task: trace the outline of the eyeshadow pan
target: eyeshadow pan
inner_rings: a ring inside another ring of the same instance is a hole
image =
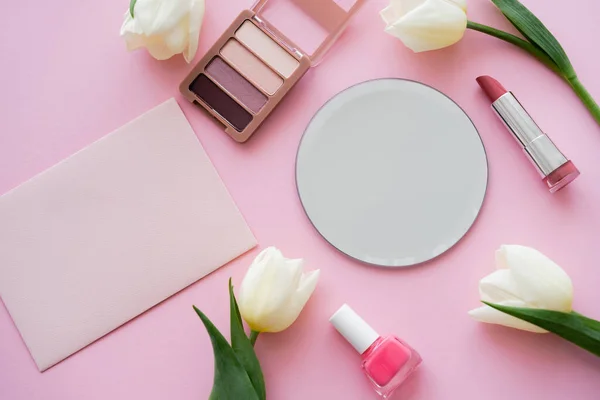
[[[298,67],[299,62],[270,37],[249,21],[245,21],[235,33],[236,38],[261,58],[269,65],[285,77],[289,78]]]
[[[224,61],[218,57],[209,63],[206,69],[207,74],[211,77],[239,101],[254,113],[258,113],[266,103],[268,98],[236,71]]]
[[[210,107],[229,122],[237,131],[241,132],[253,119],[252,115],[232,99],[229,95],[224,92],[204,74],[200,74],[189,86],[189,90],[194,93]]]
[[[236,40],[232,39],[225,44],[221,51],[221,55],[232,65],[240,71],[257,86],[272,96],[283,84],[283,79],[272,70],[253,54]]]

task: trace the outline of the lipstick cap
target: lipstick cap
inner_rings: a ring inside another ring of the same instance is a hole
[[[379,334],[372,328],[353,310],[345,303],[329,320],[340,334],[361,354],[365,352],[379,337]]]

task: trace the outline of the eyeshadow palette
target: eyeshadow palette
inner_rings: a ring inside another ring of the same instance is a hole
[[[366,0],[260,0],[250,9],[242,12],[183,81],[180,86],[181,93],[190,101],[198,104],[223,125],[226,133],[238,142],[245,142],[306,72],[319,61],[343,30],[351,17]],[[301,43],[305,51],[296,43]],[[297,41],[290,40],[292,35]]]

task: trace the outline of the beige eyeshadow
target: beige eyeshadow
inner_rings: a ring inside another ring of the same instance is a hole
[[[299,66],[299,62],[265,33],[249,21],[245,21],[235,33],[235,37],[274,69],[288,79]]]
[[[247,49],[233,38],[227,42],[220,52],[224,58],[254,84],[272,96],[283,84],[283,79],[273,71]]]

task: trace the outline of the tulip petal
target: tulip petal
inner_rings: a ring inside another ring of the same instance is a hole
[[[427,0],[391,0],[390,5],[380,12],[381,17],[386,23],[388,25],[393,23],[397,20],[425,2]]]
[[[121,35],[124,39],[126,43],[126,46],[128,51],[132,51],[145,46],[146,44],[146,37],[142,35],[138,35],[133,33],[126,32]]]
[[[170,58],[178,52],[172,50],[163,39],[162,37],[158,36],[151,36],[153,37],[146,38],[144,46],[145,46],[152,57],[158,60],[165,60]]]
[[[487,323],[501,325],[526,331],[537,333],[547,333],[547,331],[532,324],[511,316],[486,305],[469,311],[469,315],[477,321]],[[515,307],[527,307],[522,301],[505,301],[497,304]]]
[[[390,5],[389,5],[380,12],[380,15],[383,20],[386,24],[386,25],[390,25],[394,22],[399,18],[402,16],[398,15],[396,10]]]
[[[163,37],[166,47],[174,54],[182,53],[187,47],[188,43],[188,28],[186,23],[180,23],[167,33]]]
[[[308,300],[312,295],[315,289],[319,279],[320,275],[320,270],[314,270],[316,271],[311,271],[302,275],[302,279],[294,297],[294,306],[299,308],[300,310],[304,307]]]
[[[241,285],[238,301],[239,310],[243,318],[250,326],[252,330],[259,332],[278,332],[287,328],[295,321],[314,290],[319,276],[319,271],[314,271],[306,274],[302,273],[304,261],[300,259],[286,259],[277,248],[271,247],[262,251],[256,258],[249,269]]]
[[[123,37],[126,43],[128,51],[131,51],[141,47],[145,46],[146,37],[143,32],[138,26],[136,21],[130,15],[129,11],[127,11],[124,17],[124,21],[120,32],[120,36]]]
[[[135,18],[141,30],[148,36],[162,34],[168,32],[181,22],[190,10],[190,0],[137,0],[135,7]]]
[[[463,37],[467,24],[467,17],[465,12],[456,3],[445,0],[426,0],[424,3],[412,10],[390,25],[386,27],[385,31],[398,38],[409,48],[415,52],[429,51],[438,49],[449,46],[459,41]]]
[[[265,271],[268,265],[269,259],[269,253],[273,248],[267,248],[262,251],[255,259],[248,270],[242,282],[238,299],[238,304],[243,317],[253,330],[257,330],[257,326],[253,326],[254,322],[259,318],[259,311],[255,305],[261,301],[261,287],[263,278],[266,274]]]
[[[181,52],[188,63],[195,57],[198,46],[198,39],[204,15],[205,5],[205,0],[138,0],[135,5],[135,18],[132,18],[130,12],[126,12],[120,34],[126,41],[128,50],[146,47],[151,55],[155,58],[161,60],[167,59]]]
[[[270,280],[264,279],[262,284],[263,288],[263,293],[267,294],[261,308],[266,315],[284,309],[289,302],[298,286],[302,276],[303,260],[288,260],[283,263],[273,263],[269,272]]]
[[[516,245],[504,245],[496,252],[496,260],[498,268],[509,268],[515,286],[520,298],[530,307],[566,312],[570,312],[572,308],[573,289],[571,280],[564,270],[551,260],[540,252],[532,248]]]
[[[287,307],[301,279],[303,262],[299,260],[286,260],[278,249],[271,247],[262,251],[251,266],[241,285],[239,300],[240,312],[253,330],[263,332],[274,332],[272,325],[279,325],[278,319],[289,319]],[[292,323],[295,318],[292,318],[288,325]]]
[[[447,1],[455,4],[464,11],[466,12],[467,10],[467,4],[466,0],[445,0]]]
[[[188,44],[187,48],[183,54],[187,63],[190,63],[194,58],[197,51],[199,41],[199,37],[205,12],[205,0],[192,0],[192,4],[189,15],[188,26],[189,31],[188,34]]]
[[[498,303],[509,300],[519,300],[517,289],[512,278],[509,270],[503,270],[498,270],[480,280],[479,287],[480,297],[482,301],[486,301],[492,303]]]
[[[124,15],[124,21],[121,28],[120,34],[123,35],[126,33],[133,33],[142,35],[143,31],[139,28],[136,20],[132,18],[129,12],[127,11]]]
[[[287,306],[286,312],[288,319],[282,319],[274,320],[271,326],[272,332],[278,332],[286,329],[296,320],[316,288],[320,274],[320,270],[316,270],[305,274],[303,274],[298,287],[296,291],[293,293],[292,300]]]

